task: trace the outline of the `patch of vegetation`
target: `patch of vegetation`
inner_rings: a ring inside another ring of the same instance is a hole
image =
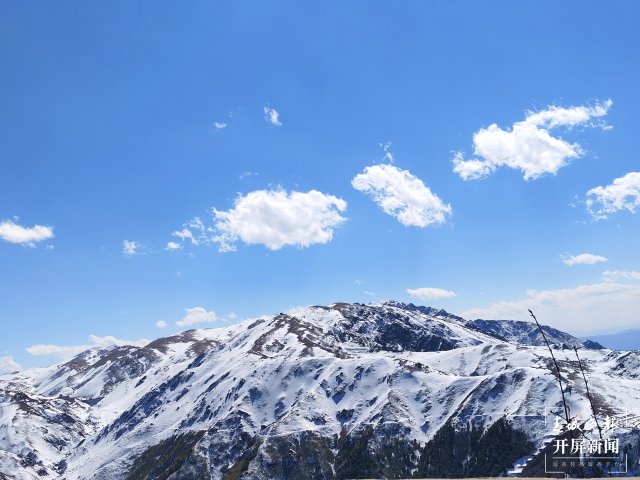
[[[189,432],[171,437],[154,446],[150,447],[137,457],[132,466],[126,479],[129,480],[165,480],[180,469],[185,463],[191,455],[196,444],[204,435],[204,431],[197,432]]]

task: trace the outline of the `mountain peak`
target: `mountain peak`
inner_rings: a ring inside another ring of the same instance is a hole
[[[534,443],[543,437],[544,423],[522,424],[529,416],[557,408],[560,397],[545,346],[539,346],[528,322],[464,320],[443,310],[391,301],[380,304],[343,303],[301,308],[271,316],[263,316],[224,328],[188,330],[138,347],[94,348],[61,365],[0,377],[0,408],[6,421],[0,425],[0,478],[28,479],[44,474],[72,478],[133,478],[166,462],[175,466],[179,478],[224,478],[237,471],[239,478],[280,478],[271,460],[283,455],[300,468],[314,455],[321,455],[329,472],[340,472],[354,455],[354,445],[364,444],[361,454],[374,464],[385,449],[410,452],[417,458],[419,445],[432,441],[439,431],[456,422],[488,428],[505,415],[513,413],[513,425],[524,430]],[[587,350],[581,355],[600,400],[608,408],[632,408],[640,399],[636,376],[638,357],[609,351]],[[557,350],[558,361],[575,394],[570,398],[572,414],[589,414],[590,408],[579,381],[580,373],[570,350]],[[575,338],[545,326],[545,330],[558,346]]]

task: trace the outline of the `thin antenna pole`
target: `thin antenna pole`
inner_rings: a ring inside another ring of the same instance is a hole
[[[538,328],[542,335],[549,350],[556,369],[557,374],[557,378],[560,388],[564,409],[565,417],[568,425],[569,423],[569,415],[563,388],[561,380],[560,370],[550,345],[544,332],[530,308],[528,311],[533,318]]]
[[[591,398],[589,389],[588,384],[584,370],[576,347],[574,346],[573,348],[579,363],[579,364],[585,384],[586,388],[586,392],[589,400],[593,415],[595,421],[599,432],[600,439],[603,440],[601,428],[598,422],[596,411]]]

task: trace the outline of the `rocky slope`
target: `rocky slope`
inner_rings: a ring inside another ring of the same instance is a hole
[[[436,309],[390,302],[376,305],[348,304],[310,307],[283,314],[250,320],[227,328],[193,330],[152,342],[146,346],[88,350],[67,363],[0,377],[0,478],[136,479],[239,478],[328,478],[432,476],[448,472],[478,474],[505,471],[518,457],[535,452],[550,432],[548,416],[560,411],[561,399],[548,354],[531,329],[517,322],[469,321]],[[610,351],[553,329],[547,329],[571,392],[567,397],[572,416],[588,419],[590,410],[573,350],[561,346],[578,346],[590,380],[590,387],[600,411],[626,420],[624,432],[633,443],[639,418],[633,412],[640,407],[639,359],[637,353]],[[503,449],[500,462],[488,464],[490,448]],[[445,452],[455,443],[457,452],[467,452],[459,461]]]

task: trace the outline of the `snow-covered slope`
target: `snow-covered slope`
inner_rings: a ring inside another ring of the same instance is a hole
[[[522,336],[503,334],[523,329],[501,322],[501,333],[439,310],[391,302],[377,305],[347,304],[309,307],[292,312],[250,320],[228,328],[195,330],[154,341],[147,346],[89,350],[61,365],[0,376],[0,477],[21,479],[48,478],[332,478],[344,476],[362,450],[381,458],[391,441],[409,451],[402,467],[407,475],[419,469],[419,449],[448,423],[486,428],[507,415],[515,427],[526,431],[536,449],[549,432],[542,416],[546,409],[558,410],[561,400],[546,348],[520,341]],[[601,408],[616,416],[640,407],[640,385],[637,354],[588,348],[578,342],[592,390]],[[573,394],[567,397],[572,415],[588,419],[590,409],[573,351],[559,349],[556,354]],[[553,343],[571,345],[572,336],[553,330]],[[394,452],[382,467],[387,472],[399,472]],[[359,442],[367,447],[358,451]]]

